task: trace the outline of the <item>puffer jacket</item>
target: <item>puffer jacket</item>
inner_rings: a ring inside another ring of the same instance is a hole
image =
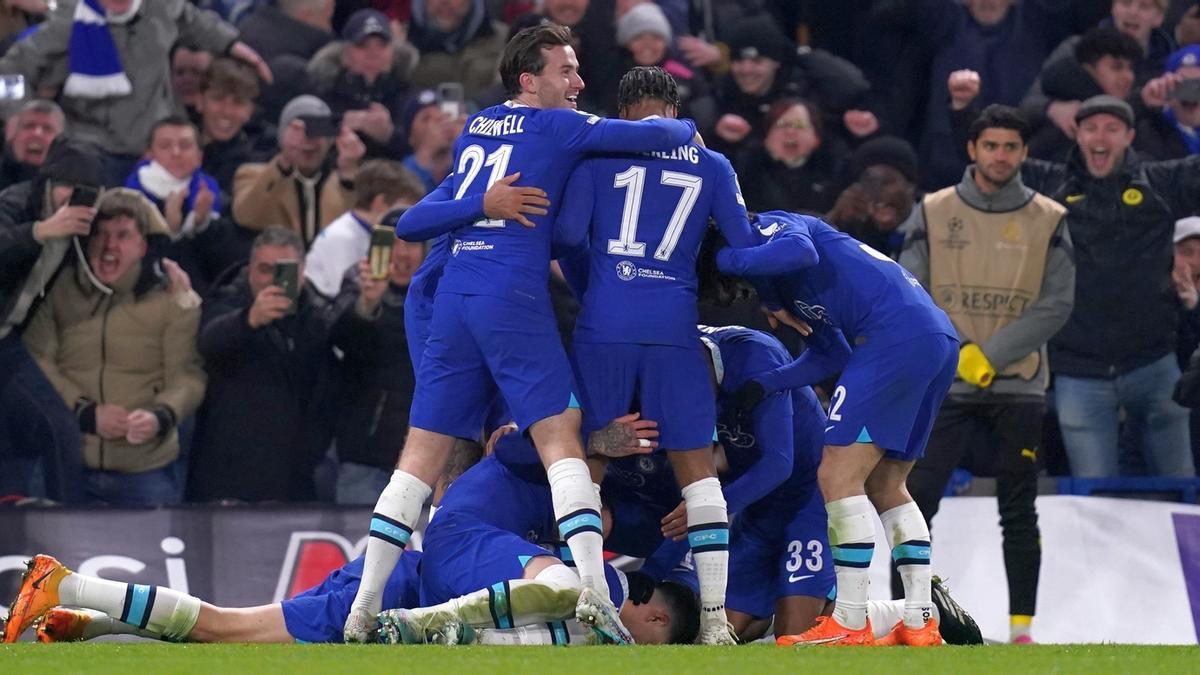
[[[125,24],[110,23],[108,27],[121,63],[132,86],[132,92],[125,96],[94,99],[57,95],[57,101],[63,108],[72,135],[92,141],[109,153],[139,156],[145,149],[151,126],[161,118],[183,111],[174,98],[169,57],[172,46],[181,42],[195,48],[219,54],[227,52],[237,39],[237,32],[211,11],[201,10],[186,0],[143,0],[136,16]],[[68,75],[68,50],[77,0],[59,0],[56,10],[32,34],[17,42],[0,60],[0,73],[24,75],[30,91],[49,89],[61,92]]]
[[[1065,327],[1048,343],[1051,372],[1074,377],[1111,378],[1157,361],[1176,348],[1177,302],[1171,279],[1173,260],[1174,221],[1200,209],[1200,157],[1166,162],[1141,162],[1130,149],[1119,168],[1105,178],[1092,178],[1076,150],[1065,165],[1028,159],[1021,168],[1025,185],[1067,206],[1067,219],[1075,256],[1076,280],[1074,307]]]
[[[179,455],[179,444],[175,421],[189,416],[202,401],[206,378],[195,342],[200,316],[198,297],[169,294],[153,270],[157,257],[151,252],[107,290],[93,278],[84,255],[85,245],[77,241],[74,268],[59,275],[23,335],[26,346],[68,406],[74,408],[81,421],[84,462],[88,468],[131,473],[153,470],[169,464]],[[95,434],[95,405],[116,404],[128,410],[143,409],[156,413],[160,423],[160,433],[145,443],[134,445],[122,439],[106,440]],[[166,226],[148,200],[144,207],[154,214],[147,249],[157,248],[152,240],[167,236]]]

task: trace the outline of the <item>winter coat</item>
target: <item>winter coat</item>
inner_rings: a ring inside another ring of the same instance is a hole
[[[200,313],[198,296],[170,294],[152,269],[157,261],[153,239],[167,237],[166,223],[152,216],[147,255],[108,289],[102,289],[91,274],[84,253],[86,242],[78,244],[72,270],[58,276],[23,334],[25,345],[69,408],[75,408],[83,434],[83,460],[90,469],[130,473],[149,471],[170,464],[180,453],[176,422],[192,414],[203,397],[206,378],[195,343]],[[116,404],[128,410],[144,409],[155,413],[161,426],[158,435],[141,444],[129,444],[125,439],[105,440],[96,434],[95,405]],[[143,207],[156,216],[158,211],[146,200]]]
[[[233,218],[239,225],[252,230],[263,230],[272,225],[281,225],[290,228],[305,238],[306,247],[311,243],[303,228],[301,187],[294,178],[295,168],[285,174],[280,168],[278,156],[267,162],[246,164],[237,169],[234,179]],[[317,204],[317,226],[318,232],[353,205],[353,186],[340,180],[331,168],[321,174],[315,189]]]
[[[412,73],[412,85],[416,88],[432,88],[443,82],[457,82],[462,83],[466,98],[474,100],[488,88],[499,82],[498,65],[508,38],[508,26],[488,17],[483,0],[471,0],[471,10],[458,31],[449,35],[439,31],[425,19],[425,0],[414,0],[413,21],[409,27],[408,39],[420,53],[420,62]]]
[[[249,501],[311,500],[314,496],[312,471],[328,444],[329,435],[323,417],[329,412],[318,386],[331,358],[326,307],[316,294],[304,286],[295,313],[253,330],[246,321],[253,300],[244,265],[225,272],[204,302],[197,345],[204,359],[210,385],[198,412],[186,496],[191,501],[234,499]]]
[[[57,100],[64,111],[72,135],[92,141],[108,152],[123,155],[141,155],[145,149],[152,125],[159,120],[182,110],[174,98],[169,56],[171,48],[179,42],[218,54],[227,52],[237,39],[237,32],[211,11],[198,9],[186,0],[145,0],[136,16],[126,24],[108,24],[119,57],[132,86],[131,93],[124,96],[95,99],[73,97],[60,93],[68,75],[68,48],[77,0],[59,0],[56,11],[35,32],[17,43],[0,60],[0,73],[23,74],[30,92],[46,88],[60,91]]]
[[[746,207],[754,212],[775,209],[823,215],[831,209],[839,196],[838,183],[849,151],[837,138],[824,139],[822,145],[799,167],[791,168],[772,158],[763,145],[757,142],[738,156],[736,165]]]
[[[1200,209],[1200,156],[1168,162],[1140,162],[1130,150],[1119,167],[1106,178],[1093,178],[1076,152],[1065,165],[1028,159],[1021,168],[1025,185],[1067,206],[1067,219],[1075,256],[1076,284],[1074,307],[1068,322],[1049,344],[1050,365],[1053,373],[1076,377],[1111,378],[1150,364],[1175,350],[1178,301],[1172,283],[1174,222]]]

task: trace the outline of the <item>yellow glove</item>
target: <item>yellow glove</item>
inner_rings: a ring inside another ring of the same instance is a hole
[[[986,388],[991,385],[995,376],[995,370],[979,346],[973,343],[968,343],[961,346],[957,370],[957,374],[960,379],[981,388]]]

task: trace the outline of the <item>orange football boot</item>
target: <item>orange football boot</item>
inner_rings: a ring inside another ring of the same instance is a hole
[[[59,604],[59,583],[72,572],[51,556],[39,554],[26,563],[28,570],[23,576],[22,583],[15,600],[11,605],[9,615],[4,625],[3,643],[15,643],[21,634],[40,617]]]
[[[814,645],[831,646],[874,645],[873,631],[869,619],[863,629],[852,629],[844,627],[833,616],[818,616],[816,620],[816,624],[811,628],[798,635],[787,635],[777,638],[776,643],[780,646],[810,646]]]
[[[75,642],[84,640],[85,630],[92,620],[92,615],[85,611],[60,607],[55,607],[50,610],[35,623],[35,634],[39,643]]]
[[[937,621],[930,617],[920,629],[910,629],[900,620],[887,635],[877,640],[875,644],[883,646],[905,646],[924,647],[939,646],[945,644],[939,631]]]

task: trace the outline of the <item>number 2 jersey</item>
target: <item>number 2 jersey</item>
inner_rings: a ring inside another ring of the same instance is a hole
[[[555,217],[562,204],[563,187],[575,166],[586,153],[638,150],[665,150],[688,143],[696,131],[690,121],[657,119],[635,122],[606,119],[569,109],[537,109],[510,101],[483,110],[468,119],[465,129],[455,143],[452,182],[454,200],[467,200],[467,207],[482,213],[484,192],[500,178],[520,171],[521,176],[515,184],[542,188],[551,202],[548,215],[528,217],[537,226],[529,229],[515,222],[482,219],[454,230],[450,244],[450,256],[439,284],[438,292],[497,296],[549,311],[547,284]]]
[[[561,238],[581,242],[591,226],[586,250],[577,250],[559,262],[583,304],[574,335],[576,343],[622,343],[694,346],[698,332],[696,258],[711,216],[732,246],[745,247],[760,243],[750,227],[734,170],[725,157],[692,142],[666,151],[593,157],[581,162],[568,182],[557,224]]]

